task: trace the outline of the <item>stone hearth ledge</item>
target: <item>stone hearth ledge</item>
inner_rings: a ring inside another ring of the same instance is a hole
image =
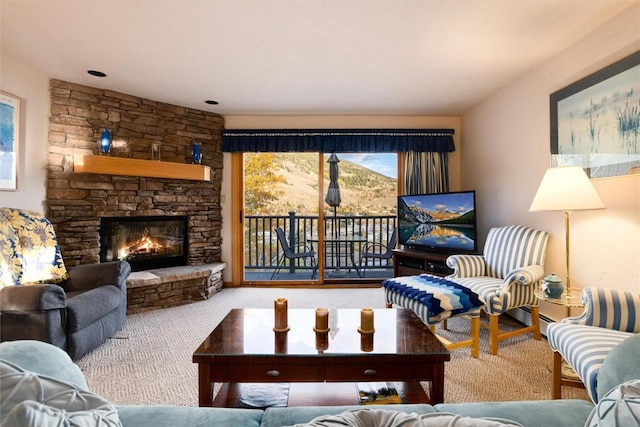
[[[226,263],[207,264],[161,268],[131,273],[127,281],[127,310],[128,314],[154,309],[170,307],[207,299],[223,288],[222,272],[226,267]]]

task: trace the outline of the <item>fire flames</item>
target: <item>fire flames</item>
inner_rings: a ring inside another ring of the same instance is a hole
[[[161,240],[152,236],[147,228],[145,230],[142,236],[133,242],[127,242],[125,245],[118,249],[118,259],[125,259],[135,257],[152,255],[156,255],[164,250],[166,246]]]

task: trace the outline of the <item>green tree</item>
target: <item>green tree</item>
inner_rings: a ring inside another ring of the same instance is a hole
[[[268,206],[271,201],[276,200],[285,193],[281,190],[277,190],[277,184],[282,183],[286,183],[286,179],[277,172],[280,170],[280,165],[274,153],[249,153],[244,156],[245,160],[244,169],[245,167],[244,177],[245,207],[247,215],[260,214]]]

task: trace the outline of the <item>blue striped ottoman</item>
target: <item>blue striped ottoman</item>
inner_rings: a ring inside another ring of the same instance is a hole
[[[390,307],[394,304],[414,311],[431,330],[435,333],[435,325],[446,320],[451,317],[466,316],[471,319],[471,336],[469,340],[460,341],[455,343],[438,336],[449,350],[470,346],[472,357],[477,358],[479,354],[479,337],[480,323],[479,316],[484,303],[475,292],[459,284],[444,278],[428,274],[410,276],[403,276],[384,280],[381,285],[384,289],[386,306]]]

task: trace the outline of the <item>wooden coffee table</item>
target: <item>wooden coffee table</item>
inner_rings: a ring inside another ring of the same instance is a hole
[[[289,332],[273,332],[274,314],[273,309],[233,309],[194,352],[192,361],[198,364],[199,386],[199,406],[213,406],[213,382],[221,382],[225,391],[238,389],[235,383],[288,382],[292,383],[305,382],[406,382],[401,388],[414,391],[421,380],[429,383],[429,399],[423,400],[433,404],[442,403],[444,395],[444,363],[450,360],[450,353],[416,315],[409,309],[374,309],[375,333],[362,335],[358,330],[360,323],[360,309],[330,309],[330,331],[324,334],[314,332],[315,309],[288,309]]]

